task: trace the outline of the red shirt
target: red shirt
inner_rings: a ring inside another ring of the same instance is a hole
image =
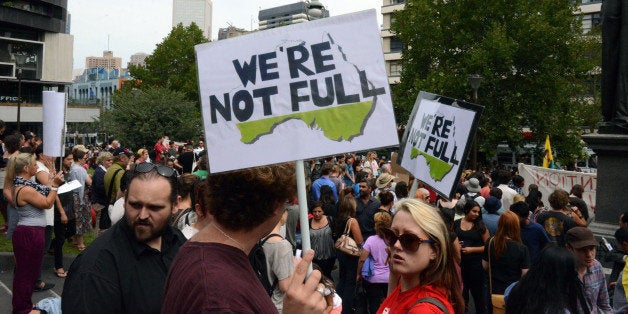
[[[429,313],[440,314],[444,313],[436,306],[430,303],[424,302],[412,306],[419,299],[427,297],[432,297],[439,300],[447,309],[451,314],[455,313],[445,291],[431,286],[418,286],[401,293],[400,284],[382,303],[377,312],[379,314],[406,314],[404,313],[415,314]],[[413,308],[408,311],[411,306]]]
[[[155,163],[159,163],[161,161],[161,157],[160,155],[164,153],[165,147],[161,142],[157,142],[154,147],[155,153]]]

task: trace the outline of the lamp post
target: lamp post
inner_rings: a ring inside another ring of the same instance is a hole
[[[27,56],[20,54],[16,54],[14,55],[15,59],[17,68],[18,87],[18,91],[17,114],[17,120],[16,118],[17,126],[17,131],[20,132],[21,105],[22,101],[21,94],[21,82],[23,73],[22,72],[22,67],[24,64],[26,60]]]
[[[473,101],[477,104],[478,97],[477,92],[481,84],[482,80],[483,79],[481,75],[477,74],[472,74],[468,76],[469,84],[470,84],[472,89],[473,89]],[[474,133],[474,138],[472,152],[472,164],[473,170],[477,170],[477,130],[475,135]]]

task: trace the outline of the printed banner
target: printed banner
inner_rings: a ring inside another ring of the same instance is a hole
[[[347,152],[399,145],[375,9],[361,12],[281,27],[196,46],[200,93],[207,148],[212,173],[331,155]]]
[[[42,103],[43,111],[43,153],[48,156],[55,157],[59,157],[63,156],[63,147],[64,139],[63,131],[65,123],[65,94],[61,92],[49,91],[43,91],[43,99]]]
[[[525,179],[525,186],[524,190],[527,194],[529,184],[537,184],[542,195],[542,199],[545,206],[551,208],[547,200],[549,195],[556,189],[562,189],[569,192],[574,185],[578,184],[582,185],[584,189],[583,196],[583,200],[591,210],[595,210],[596,199],[597,177],[595,173],[588,173],[560,170],[522,164],[518,165],[519,174]]]
[[[398,163],[421,181],[446,198],[451,199],[464,166],[483,107],[476,105],[429,93],[421,92],[418,97],[407,125],[399,152],[400,152]]]

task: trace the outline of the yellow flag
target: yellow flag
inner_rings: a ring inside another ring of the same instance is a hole
[[[546,168],[553,168],[553,157],[551,148],[549,135],[547,135],[545,143],[545,155],[543,159],[543,167]]]

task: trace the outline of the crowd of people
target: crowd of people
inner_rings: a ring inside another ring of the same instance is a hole
[[[173,313],[208,312],[303,313],[466,313],[472,297],[475,313],[490,313],[497,305],[491,295],[504,296],[507,313],[607,313],[628,307],[623,282],[623,252],[628,253],[628,213],[620,218],[623,224],[616,234],[616,276],[611,275],[611,290],[616,290],[611,301],[602,267],[595,257],[598,244],[587,226],[593,216],[582,199],[582,187],[576,186],[569,192],[558,189],[549,195],[547,207],[537,187],[510,171],[464,172],[452,200],[443,199],[422,183],[413,195],[409,195],[412,182],[401,181],[392,172],[390,161],[374,152],[361,156],[352,153],[307,162],[309,226],[299,226],[295,166],[290,163],[209,175],[209,164],[203,147],[185,143],[179,149],[163,136],[153,148],[130,151],[114,140],[106,147],[97,148],[75,145],[57,161],[43,154],[41,143],[33,133],[5,135],[3,142],[3,203],[6,236],[12,239],[16,262],[13,285],[13,313],[38,313],[47,309],[34,307],[30,300],[34,291],[48,289],[53,285],[40,281],[43,255],[50,250],[54,254],[55,274],[65,280],[60,306],[64,313]],[[263,250],[269,287],[260,278],[259,270],[251,266],[250,254],[259,245]],[[71,265],[63,265],[63,246],[68,241],[81,252]],[[299,231],[308,227],[312,250],[299,254]],[[359,249],[351,253],[337,244],[349,237]],[[81,187],[58,194],[69,181],[77,181]],[[97,237],[88,246],[83,237],[92,231]],[[311,263],[315,270],[308,274]]]

